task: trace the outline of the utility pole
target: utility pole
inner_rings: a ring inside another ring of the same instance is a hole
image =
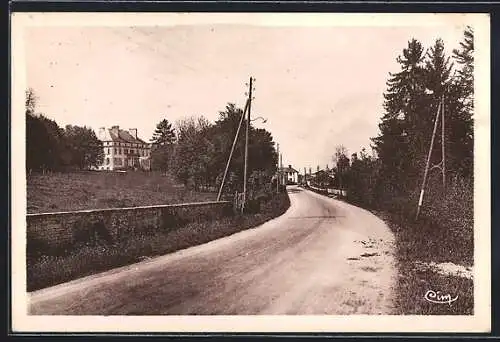
[[[445,150],[445,108],[444,93],[441,100],[442,102],[442,109],[441,113],[442,121],[441,127],[442,126],[441,138],[442,156],[442,165],[441,169],[442,171],[442,175],[443,189],[446,189],[446,179]]]
[[[247,184],[248,162],[248,154],[249,134],[249,130],[251,114],[252,89],[253,85],[253,77],[250,77],[249,85],[248,100],[247,102],[248,104],[247,118],[246,125],[245,148],[245,156],[244,175],[243,198],[243,203],[242,210],[243,212],[245,205],[246,207],[247,199]]]
[[[276,184],[277,184],[276,188],[276,192],[279,193],[280,177],[281,179],[280,172],[281,172],[279,162],[279,158],[280,154],[279,149],[279,144],[277,144],[277,151],[278,157],[276,165],[277,165],[277,173]]]
[[[217,201],[220,201],[220,199],[225,182],[225,181],[229,167],[236,144],[239,134],[240,129],[247,110],[248,108],[248,100],[247,100],[244,111],[243,112],[234,138],[233,143],[227,163],[219,191],[217,198]]]
[[[436,133],[439,120],[440,112],[442,108],[442,103],[439,103],[435,119],[432,137],[428,154],[422,183],[421,188],[419,200],[415,219],[419,219],[418,218],[420,211],[422,205],[426,182],[431,158],[434,142],[434,140]]]
[[[282,157],[282,153],[280,153],[279,156],[279,161],[280,177],[280,185],[284,185],[286,184],[284,175],[283,170]]]

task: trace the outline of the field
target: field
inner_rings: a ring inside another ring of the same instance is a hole
[[[27,213],[36,213],[110,208],[182,203],[216,200],[216,193],[210,192],[197,192],[189,190],[179,183],[169,174],[165,175],[155,172],[129,172],[125,173],[89,171],[85,172],[53,173],[47,174],[33,173],[27,176]]]

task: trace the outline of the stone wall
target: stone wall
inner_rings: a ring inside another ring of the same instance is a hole
[[[33,214],[27,214],[27,255],[33,255],[44,254],[53,255],[64,253],[81,245],[90,244],[100,241],[111,244],[122,239],[129,239],[140,234],[162,230],[172,230],[182,225],[192,222],[216,219],[231,215],[233,211],[231,202],[210,202],[126,208],[103,209],[53,213]]]

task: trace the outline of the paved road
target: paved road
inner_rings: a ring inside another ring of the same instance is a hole
[[[395,268],[392,254],[393,237],[386,225],[378,218],[365,210],[293,186],[289,191],[292,205],[285,214],[258,227],[215,241],[154,259],[31,293],[29,309],[30,314],[115,315],[154,315],[171,314],[175,315],[302,314],[390,314],[392,309],[392,290],[395,279]]]

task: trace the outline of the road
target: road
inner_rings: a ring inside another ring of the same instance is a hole
[[[198,246],[136,264],[29,293],[29,314],[89,315],[184,315],[325,314],[337,315],[350,314],[390,314],[393,309],[393,291],[396,275],[393,253],[393,236],[382,220],[365,210],[297,187],[289,188],[291,207],[285,214],[258,227]]]

